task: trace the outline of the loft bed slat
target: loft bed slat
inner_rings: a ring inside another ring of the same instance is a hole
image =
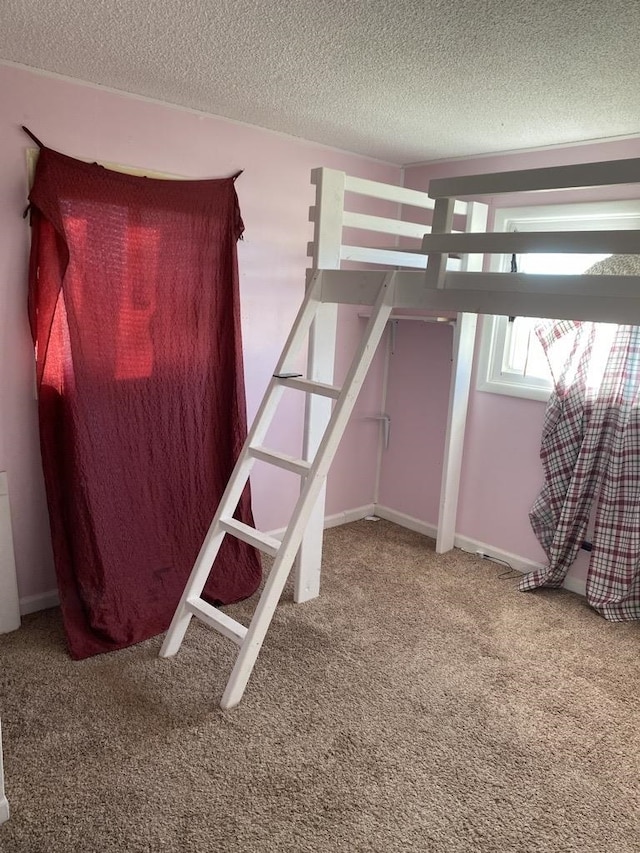
[[[379,233],[383,233],[393,237],[404,237],[422,239],[424,235],[430,231],[430,226],[425,223],[417,222],[394,218],[388,218],[379,216],[348,211],[342,211],[342,226]],[[316,222],[316,209],[313,205],[309,210],[309,222]]]
[[[484,289],[505,293],[518,292],[522,293],[529,292],[534,296],[545,294],[561,294],[580,299],[587,296],[600,295],[608,299],[625,298],[636,298],[640,305],[640,277],[628,275],[556,275],[501,272],[446,272],[444,289],[451,290],[461,289],[479,291]],[[550,315],[540,313],[541,317]]]
[[[361,195],[414,206],[423,209],[433,210],[434,202],[425,193],[396,186],[350,176],[346,176],[345,183],[345,191]]]
[[[410,251],[399,249],[381,249],[369,247],[342,245],[340,249],[340,256],[342,260],[373,264],[426,269],[427,256],[419,250]]]
[[[344,191],[378,199],[429,210],[433,209],[434,203],[427,193],[403,187],[351,176],[344,174]],[[311,173],[311,184],[318,185],[322,173],[333,171],[327,169],[314,169]],[[467,203],[463,201],[456,201],[455,214],[465,215],[467,211]]]
[[[425,224],[410,222],[398,219],[393,219],[345,211],[343,217],[343,226],[348,227],[406,237],[421,239],[431,228]]]
[[[640,183],[640,158],[551,167],[448,178],[434,179],[430,182],[428,194],[432,199],[490,195],[510,193],[582,188]]]
[[[426,254],[421,248],[406,248],[390,246],[386,247],[356,246],[345,244],[340,244],[340,259],[365,263],[398,267],[426,268],[427,259]],[[315,246],[314,242],[308,242],[307,247],[307,257],[314,257]],[[451,258],[460,259],[459,253],[448,253]]]
[[[402,205],[406,205],[433,211],[434,203],[427,193],[402,187],[354,177],[346,175],[345,180],[345,191],[364,196],[395,202]],[[467,210],[467,204],[463,201],[456,201],[455,213],[465,215]]]
[[[607,231],[596,231],[477,233],[455,234],[451,233],[427,234],[423,237],[422,248],[424,252],[448,253],[453,252],[464,254],[470,253],[505,254],[534,252],[555,253],[585,253],[640,254],[640,230]]]
[[[405,249],[393,247],[379,247],[355,246],[340,244],[338,248],[339,259],[363,263],[397,267],[401,266],[424,269],[426,265],[426,255],[419,249]],[[314,242],[309,242],[307,246],[307,257],[314,257]]]
[[[432,289],[424,298],[424,308],[443,313],[454,311],[477,314],[530,317],[542,317],[580,321],[590,321],[634,325],[640,325],[640,301],[636,295],[613,299],[605,295],[590,295],[579,297],[557,293],[541,295],[528,292],[513,292],[485,290],[453,290]]]

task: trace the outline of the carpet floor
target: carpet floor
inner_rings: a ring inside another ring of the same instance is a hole
[[[169,661],[157,658],[161,637],[113,654],[73,663],[66,653],[58,609],[27,616],[22,630],[0,638],[0,711],[4,734],[6,786],[13,816],[0,829],[1,853],[239,853],[365,851],[451,853],[474,851],[502,853],[640,851],[640,694],[638,676],[640,624],[607,624],[579,597],[561,590],[520,593],[501,567],[457,550],[436,557],[432,540],[385,522],[362,521],[326,532],[322,597],[304,605],[294,605],[287,587],[241,706],[225,713],[216,706],[233,663],[233,645],[194,620],[179,655]],[[246,619],[254,601],[226,608],[233,616]]]

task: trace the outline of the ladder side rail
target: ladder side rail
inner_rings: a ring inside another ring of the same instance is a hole
[[[361,342],[345,380],[342,393],[334,408],[331,418],[320,444],[283,539],[281,548],[267,580],[249,627],[246,639],[242,646],[221,701],[221,707],[226,709],[234,707],[241,699],[289,574],[294,559],[303,539],[304,533],[324,486],[329,469],[360,390],[393,307],[395,294],[395,273],[387,273]]]
[[[177,654],[193,614],[186,606],[187,600],[199,598],[209,575],[226,531],[220,527],[219,520],[226,515],[232,515],[239,501],[256,459],[249,452],[251,445],[262,444],[284,389],[274,376],[270,381],[212,521],[198,554],[160,651],[160,656],[167,657]],[[321,305],[320,298],[322,288],[321,273],[317,272],[311,279],[307,292],[279,359],[274,373],[278,374],[286,371],[302,346],[318,309]]]
[[[468,406],[471,386],[471,376],[476,336],[477,314],[462,312],[457,314],[457,321],[454,326],[453,355],[444,449],[436,543],[436,553],[443,553],[454,547]],[[466,226],[469,232],[485,231],[488,215],[488,205],[474,202],[469,204]],[[462,256],[462,267],[466,272],[481,271],[483,263],[483,256],[476,254]]]
[[[339,269],[342,238],[345,186],[346,178],[345,172],[324,168],[312,170],[311,179],[316,188],[312,269]],[[298,604],[319,596],[326,499],[326,482],[319,493],[298,553],[294,587],[294,599]],[[319,308],[309,334],[307,365],[307,379],[333,385],[338,319],[338,304],[325,303]],[[316,453],[331,416],[332,400],[314,395],[306,395],[303,440],[303,458],[310,461]]]
[[[433,210],[434,206],[434,201],[427,192],[400,186],[345,175],[345,188],[346,192],[352,193],[422,209]],[[467,203],[461,200],[455,200],[455,214],[467,215]]]

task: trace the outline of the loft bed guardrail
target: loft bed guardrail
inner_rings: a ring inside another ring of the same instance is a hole
[[[374,265],[425,269],[427,262],[422,246],[422,239],[430,227],[426,222],[410,220],[406,215],[406,207],[419,211],[433,211],[436,203],[424,192],[353,177],[342,172],[326,169],[315,169],[312,173],[312,182],[324,189],[324,193],[317,204],[309,209],[310,222],[321,223],[323,232],[333,224],[337,228],[349,228],[383,235],[397,243],[398,239],[413,240],[417,243],[413,248],[398,245],[380,246],[366,246],[343,243],[341,233],[339,254],[340,260]],[[381,202],[395,203],[397,216],[393,217],[359,212],[347,208],[348,198],[363,197]],[[454,214],[466,217],[471,207],[467,201],[454,202]],[[308,244],[307,252],[312,258],[318,244],[323,242],[323,235],[316,230],[313,242]],[[329,222],[328,200],[332,196],[335,203],[332,211],[333,223]],[[343,206],[339,211],[340,200]],[[321,210],[322,220],[318,218]]]
[[[311,219],[316,222],[314,241],[308,246],[314,269],[339,269],[344,259],[366,265],[391,266],[402,271],[397,281],[399,309],[411,307],[441,313],[461,312],[640,323],[640,280],[634,276],[583,276],[482,272],[482,255],[533,252],[640,254],[640,236],[636,230],[499,233],[486,232],[486,205],[461,200],[455,196],[492,195],[640,183],[640,158],[636,159],[435,180],[430,183],[429,194],[352,178],[330,170],[315,170],[311,180],[332,183],[334,209],[328,217],[324,198],[311,209]],[[325,277],[326,300],[371,305],[381,279],[371,270],[348,270]],[[344,194],[363,189],[369,197],[395,201],[402,206],[398,220],[347,211],[344,206]],[[342,229],[348,227],[377,232],[393,238],[417,238],[423,230],[421,246],[362,247],[342,242]],[[407,206],[434,212],[432,225],[406,220]],[[463,232],[452,229],[453,214],[467,217]],[[447,261],[453,255],[462,259],[461,270],[447,269]],[[409,270],[421,270],[427,268],[427,277]],[[476,208],[475,224],[468,224]],[[323,263],[323,254],[332,256]]]
[[[454,209],[460,197],[495,195],[525,192],[545,192],[621,185],[640,184],[640,158],[431,180],[428,193],[435,202],[433,230],[423,238],[422,249],[428,255],[426,287],[451,291],[451,306],[482,313],[547,317],[566,319],[627,323],[640,323],[640,278],[635,276],[575,276],[484,272],[470,276],[463,273],[450,273],[445,270],[447,252],[477,252],[499,254],[530,252],[640,254],[640,235],[637,230],[620,230],[510,233],[453,234],[450,228]]]
[[[317,169],[312,171],[312,181],[318,189],[317,204],[309,209],[309,218],[316,226],[313,241],[308,244],[307,251],[309,256],[314,258],[314,268],[327,268],[316,263],[318,250],[322,251],[325,243],[333,242],[331,254],[335,256],[335,246],[339,244],[339,260],[380,266],[425,269],[427,260],[423,251],[421,242],[426,232],[430,231],[430,226],[424,221],[425,217],[416,217],[417,211],[434,211],[435,201],[424,192],[350,176],[335,170]],[[396,216],[385,216],[348,210],[348,198],[364,197],[379,202],[396,203]],[[342,228],[385,235],[390,241],[389,246],[368,246],[342,242]],[[454,215],[467,218],[474,204],[457,200],[454,204]],[[413,240],[417,243],[413,248],[398,245],[400,239]],[[412,219],[407,214],[407,208],[412,208]],[[340,233],[340,240],[336,240],[338,229]]]

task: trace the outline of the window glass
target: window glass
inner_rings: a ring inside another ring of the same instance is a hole
[[[553,384],[544,353],[534,333],[537,318],[511,317],[486,317],[483,324],[477,380],[478,390],[542,400],[547,400]],[[616,202],[546,206],[496,210],[494,231],[618,230],[640,228],[640,202]],[[533,253],[516,256],[518,272],[537,274],[581,274],[598,261],[608,257],[603,254],[568,254]],[[508,272],[511,268],[511,257],[493,257],[491,268],[495,271]]]

